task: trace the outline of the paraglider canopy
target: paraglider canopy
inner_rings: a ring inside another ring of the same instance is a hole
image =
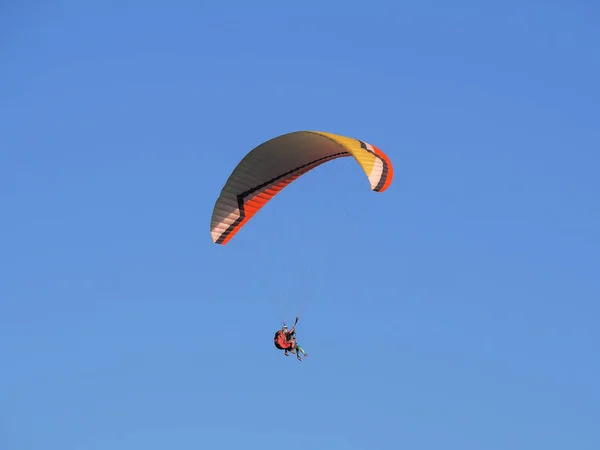
[[[214,206],[210,228],[213,243],[224,245],[274,196],[286,186],[301,176],[320,165],[338,158],[352,156],[363,169],[368,179],[371,189],[376,192],[383,192],[390,186],[393,176],[393,169],[389,158],[377,148],[361,140],[324,132],[310,131],[298,131],[279,136],[263,143],[248,153],[234,169],[224,186]]]

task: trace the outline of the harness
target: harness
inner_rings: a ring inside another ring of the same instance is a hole
[[[293,346],[293,340],[290,342],[287,341],[286,337],[282,331],[283,330],[278,330],[275,334],[274,339],[274,343],[275,347],[281,350],[288,350],[292,348]]]

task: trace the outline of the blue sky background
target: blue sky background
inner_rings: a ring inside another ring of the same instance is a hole
[[[271,449],[552,450],[600,448],[599,274],[600,262],[599,6],[593,1],[445,1],[163,2],[70,2],[4,2],[0,16],[0,256],[0,448],[8,450]],[[392,187],[382,195],[371,192],[360,168],[348,158],[318,168],[284,190],[225,247],[213,245],[208,231],[212,208],[225,180],[241,158],[256,145],[279,134],[306,129],[327,131],[367,140],[389,154],[397,173]],[[298,337],[311,357],[300,363],[273,348],[272,336],[283,319],[290,321],[301,307]]]

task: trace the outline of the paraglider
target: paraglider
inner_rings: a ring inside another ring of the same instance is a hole
[[[238,233],[259,210],[284,188],[295,180],[318,166],[342,157],[353,157],[366,174],[371,190],[380,193],[388,189],[392,182],[394,171],[389,158],[378,148],[362,140],[325,132],[311,131],[296,131],[273,138],[259,145],[245,155],[232,172],[223,187],[213,209],[210,226],[210,231],[213,243],[225,245]],[[277,349],[282,350],[287,357],[291,351],[301,361],[301,354],[308,358],[308,353],[296,342],[295,328],[298,321],[297,316],[294,325],[290,331],[284,323],[282,328],[275,333],[274,344]],[[338,182],[332,178],[331,182]]]
[[[296,342],[296,337],[295,328],[298,321],[298,317],[297,316],[292,329],[288,331],[286,324],[284,322],[281,329],[276,332],[274,338],[274,346],[280,350],[284,350],[284,355],[289,356],[288,352],[292,351],[292,354],[296,354],[298,360],[302,361],[300,354],[301,352],[306,358],[308,355],[304,349]]]
[[[390,185],[393,178],[393,167],[388,157],[376,147],[360,140],[329,133],[313,131],[298,131],[276,137],[261,144],[249,152],[235,168],[227,180],[214,206],[210,227],[210,231],[213,242],[220,245],[226,245],[263,206],[286,186],[311,170],[334,159],[352,156],[362,168],[368,179],[371,189],[376,192],[384,192]]]

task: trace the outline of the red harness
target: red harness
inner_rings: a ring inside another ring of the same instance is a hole
[[[282,330],[278,330],[275,335],[274,338],[274,344],[278,349],[283,350],[287,350],[292,349],[295,341],[295,339],[288,341]]]

